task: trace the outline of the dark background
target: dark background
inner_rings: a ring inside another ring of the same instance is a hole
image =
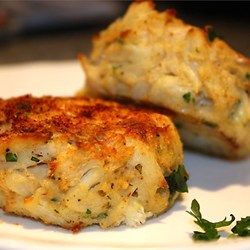
[[[10,0],[6,1],[0,1],[0,64],[4,64],[22,62],[27,62],[39,60],[62,60],[75,59],[80,51],[88,55],[91,48],[91,37],[100,30],[103,29],[117,17],[122,15],[131,1],[42,1],[37,0],[23,1],[17,1]],[[250,5],[248,1],[243,2],[239,1],[223,1],[219,2],[212,1],[208,2],[200,1],[155,1],[157,9],[162,10],[169,8],[175,8],[177,11],[177,16],[194,25],[202,27],[208,24],[214,27],[217,34],[224,38],[232,47],[249,57],[250,55]]]

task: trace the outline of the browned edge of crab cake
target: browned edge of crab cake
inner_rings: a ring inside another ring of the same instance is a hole
[[[82,56],[81,62],[86,73],[88,93],[115,98],[125,97],[138,102],[148,102],[172,110],[178,115],[178,121],[183,117],[182,123],[188,122],[181,132],[184,143],[197,149],[207,151],[228,158],[237,158],[249,156],[250,152],[250,104],[249,94],[250,86],[250,60],[233,49],[226,43],[218,37],[211,38],[210,28],[203,29],[190,25],[175,17],[171,11],[159,12],[153,8],[151,3],[132,3],[125,15],[117,20],[99,34],[93,41],[93,49],[89,58]],[[190,122],[196,121],[200,127],[196,132],[199,136],[189,138],[193,133]],[[209,129],[209,136],[207,136],[208,127],[204,123],[216,124],[216,128]]]
[[[155,112],[130,105],[125,105],[99,99],[46,97],[36,98],[29,95],[0,101],[0,206],[7,212],[40,220],[47,224],[52,224],[75,230],[94,224],[98,224],[103,228],[113,227],[122,224],[136,226],[144,223],[147,218],[161,213],[167,210],[179,192],[187,192],[186,182],[188,177],[183,165],[183,156],[182,145],[177,132],[174,126],[168,117]],[[182,178],[182,183],[176,183],[176,175]]]

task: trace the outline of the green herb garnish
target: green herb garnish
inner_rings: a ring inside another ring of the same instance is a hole
[[[92,213],[90,209],[86,209],[86,210],[83,216],[85,218],[90,218],[90,217]]]
[[[58,199],[55,197],[54,197],[50,199],[52,200],[50,201],[54,202],[58,202]]]
[[[17,162],[18,157],[16,156],[18,155],[9,151],[7,152],[6,152],[5,156],[6,162]]]
[[[193,97],[192,96],[191,92],[188,92],[186,93],[182,96],[184,100],[186,103],[190,103],[192,101],[194,104],[195,102],[195,98]]]
[[[99,214],[98,213],[97,219],[103,219],[107,217],[108,216],[107,213],[103,212]]]
[[[177,170],[174,170],[169,176],[165,177],[166,181],[167,181],[169,186],[170,192],[172,194],[177,191],[180,192],[188,192],[188,190],[187,183],[186,183],[189,178],[187,171],[185,170],[185,166],[183,165],[179,165]]]
[[[217,125],[216,123],[204,120],[203,119],[202,123],[207,126],[213,128],[217,128],[218,127],[218,123]]]
[[[212,42],[214,41],[217,36],[218,38],[218,36],[215,31],[213,27],[211,26],[207,26],[205,27],[208,37],[209,41]]]
[[[236,234],[242,237],[249,236],[250,236],[250,216],[246,216],[248,217],[243,218],[242,217],[240,221],[236,221],[236,225],[233,227],[231,231],[235,234]]]
[[[39,159],[33,156],[31,157],[31,161],[37,162],[41,161]]]
[[[87,209],[85,213],[88,215],[90,215],[92,213],[90,209]]]
[[[245,76],[247,80],[250,80],[250,73],[248,71]]]
[[[231,118],[235,118],[236,114],[238,113],[242,103],[242,102],[240,99],[236,101],[233,105],[230,113],[229,114],[230,119]]]
[[[184,94],[183,97],[184,101],[188,103],[191,101],[191,92],[188,92]]]
[[[226,218],[224,220],[217,222],[211,222],[203,218],[202,217],[200,210],[200,206],[196,199],[195,198],[192,202],[191,207],[191,211],[185,211],[188,213],[196,219],[195,223],[201,227],[204,231],[205,232],[194,231],[193,234],[192,238],[195,240],[200,240],[204,241],[217,240],[220,238],[217,228],[224,227],[230,225],[235,219],[235,218],[231,213],[231,220],[227,221]]]

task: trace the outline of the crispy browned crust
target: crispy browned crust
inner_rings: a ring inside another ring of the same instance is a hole
[[[150,109],[146,110],[138,106],[125,105],[100,99],[47,97],[36,98],[29,95],[0,101],[0,206],[6,212],[31,217],[49,224],[57,225],[77,231],[82,227],[98,223],[103,228],[117,226],[122,223],[132,226],[136,226],[145,222],[147,218],[164,212],[173,202],[176,197],[170,194],[169,185],[165,177],[170,175],[183,161],[182,145],[175,127],[169,118]],[[12,154],[16,159],[8,160],[7,153]]]
[[[10,128],[5,131],[0,131],[0,138],[1,142],[0,151],[6,150],[6,145],[18,138],[46,141],[50,140],[54,136],[58,134],[70,143],[73,143],[84,150],[91,151],[94,157],[101,158],[118,153],[114,151],[112,144],[118,143],[125,145],[125,136],[137,139],[147,143],[152,143],[159,134],[164,134],[166,140],[171,141],[172,135],[176,132],[174,126],[170,125],[169,121],[167,117],[153,112],[153,109],[145,109],[138,106],[124,105],[113,102],[100,99],[96,99],[76,97],[69,98],[51,97],[48,96],[40,98],[36,98],[29,95],[5,100],[0,100],[0,123],[2,127],[6,126]],[[95,150],[98,144],[102,150],[100,151]],[[51,162],[51,169],[57,168]],[[121,156],[122,152],[118,152]]]

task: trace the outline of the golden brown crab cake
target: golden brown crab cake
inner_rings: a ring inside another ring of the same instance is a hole
[[[171,205],[178,193],[187,191],[186,181],[187,175],[182,164],[183,160],[182,146],[177,131],[168,117],[149,110],[144,110],[138,107],[125,106],[112,102],[99,99],[46,97],[36,98],[29,96],[23,96],[6,100],[0,100],[0,205],[6,212],[38,219],[48,224],[53,224],[75,230],[93,224],[98,224],[104,228],[116,226],[122,223],[132,226],[136,226],[145,222],[146,218],[162,213]]]
[[[181,127],[180,134],[185,144],[198,149],[227,157],[242,157],[250,154],[250,64],[249,59],[236,52],[220,39],[214,38],[212,33],[190,25],[175,17],[173,11],[158,12],[153,7],[152,2],[134,2],[124,16],[116,21],[98,35],[93,42],[93,50],[89,59],[82,56],[81,61],[87,77],[87,85],[86,90],[92,94],[105,96],[113,98],[128,98],[137,102],[144,102],[167,108],[175,113],[175,122]]]

